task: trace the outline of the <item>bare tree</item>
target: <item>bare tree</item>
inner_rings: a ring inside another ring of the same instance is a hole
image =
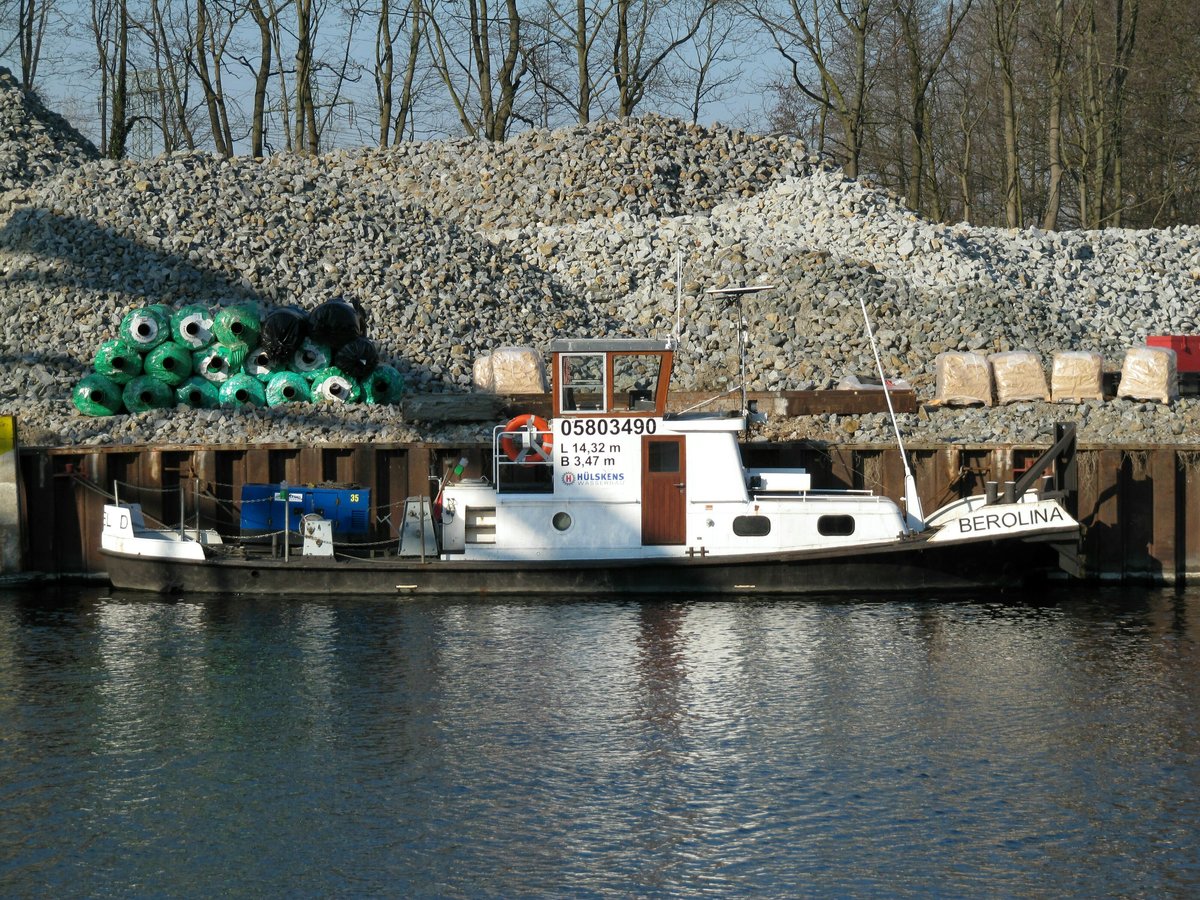
[[[235,23],[230,17],[222,17],[220,10],[211,8],[207,0],[195,0],[196,19],[194,24],[193,53],[193,65],[200,82],[209,119],[212,136],[217,152],[226,157],[233,156],[233,139],[221,76],[226,48]]]
[[[504,139],[516,114],[517,94],[527,70],[521,47],[521,17],[516,0],[504,0],[503,11],[495,11],[488,0],[466,0],[466,16],[460,22],[442,6],[427,3],[425,33],[434,68],[441,80],[462,127],[469,136],[495,141]]]
[[[53,0],[18,0],[16,28],[13,40],[17,43],[19,52],[19,79],[22,86],[28,90],[33,90],[42,52],[43,42],[46,32],[49,14],[53,7]],[[6,47],[1,55],[6,55],[8,51]]]
[[[897,19],[906,55],[905,59],[908,77],[909,126],[910,130],[909,160],[906,190],[907,204],[914,209],[921,209],[926,175],[926,160],[933,157],[932,136],[929,126],[930,114],[928,106],[930,88],[972,4],[972,0],[961,0],[956,11],[955,1],[894,0],[893,12]],[[941,209],[936,207],[931,211],[935,218],[941,218]],[[935,19],[941,13],[941,22]]]
[[[379,12],[375,40],[375,57],[374,74],[379,113],[378,143],[383,148],[393,141],[402,140],[409,125],[413,109],[415,81],[420,52],[424,14],[422,0],[415,0],[394,10],[396,14],[393,28],[393,0],[379,0]],[[401,61],[401,80],[399,97],[395,97],[396,63],[396,45],[402,37],[406,38],[404,55]]]
[[[295,119],[293,146],[297,152],[314,154],[318,152],[319,143],[314,82],[315,39],[318,24],[314,0],[295,0],[297,30],[296,34]]]
[[[1140,7],[1139,0],[1111,0],[1111,7],[1100,6],[1106,0],[1084,0],[1083,56],[1082,61],[1083,101],[1080,113],[1080,138],[1074,170],[1077,174],[1083,227],[1097,228],[1120,224],[1123,210],[1122,186],[1124,154],[1125,89]]]
[[[993,47],[998,63],[1002,100],[1002,117],[1004,132],[1005,220],[1008,227],[1015,228],[1021,226],[1023,217],[1021,187],[1018,111],[1017,107],[1014,63],[1018,31],[1018,18],[1023,0],[991,0]]]
[[[116,159],[124,157],[130,124],[127,118],[128,80],[129,20],[126,0],[91,0],[89,25],[97,56],[97,68],[100,80],[98,101],[100,145],[107,156]]]
[[[606,78],[611,76],[609,67],[596,61],[597,46],[615,9],[615,0],[546,0],[540,14],[525,19],[538,33],[527,43],[526,50],[537,91],[543,98],[543,121],[549,122],[551,104],[560,105],[580,124],[588,124],[602,95]]]
[[[127,117],[128,79],[128,54],[129,22],[127,0],[117,0],[114,73],[112,88],[111,129],[106,154],[113,159],[120,159],[125,156],[127,139],[130,127]]]
[[[251,155],[256,158],[264,156],[266,124],[267,99],[271,69],[274,40],[271,17],[263,6],[261,0],[247,0],[247,10],[257,29],[259,49],[258,59],[252,67],[254,77],[253,100],[250,128]]]
[[[1062,108],[1064,99],[1066,68],[1066,52],[1069,36],[1065,23],[1065,0],[1053,0],[1053,15],[1048,35],[1049,53],[1049,109],[1047,117],[1047,154],[1049,170],[1046,207],[1041,226],[1048,231],[1057,228],[1062,203],[1062,186],[1064,174],[1062,143]]]
[[[1115,0],[1113,14],[1113,64],[1108,84],[1111,97],[1112,113],[1110,124],[1110,137],[1113,207],[1108,223],[1115,227],[1121,227],[1125,200],[1123,179],[1126,107],[1127,103],[1126,90],[1140,9],[1140,0]]]
[[[153,62],[153,78],[157,89],[155,99],[158,129],[161,135],[163,151],[169,152],[184,147],[194,150],[195,140],[190,113],[189,70],[191,63],[192,44],[186,24],[182,26],[174,20],[171,0],[150,0],[149,19],[142,27],[148,41]]]
[[[845,172],[852,178],[858,177],[862,155],[870,72],[869,61],[878,24],[878,16],[870,0],[751,0],[750,11],[765,28],[789,67],[793,86],[812,102],[820,105],[835,116],[840,126]]]
[[[717,0],[703,13],[700,26],[692,40],[678,47],[675,54],[678,64],[668,74],[668,79],[679,104],[684,108],[689,119],[693,124],[699,121],[701,108],[704,104],[722,99],[726,93],[744,77],[744,68],[736,57],[738,41],[744,37],[745,21],[739,14],[733,3]]]
[[[693,39],[716,0],[698,0],[690,4],[682,0],[615,0],[612,41],[612,70],[617,96],[617,115],[625,117],[633,114],[671,56],[682,46]]]

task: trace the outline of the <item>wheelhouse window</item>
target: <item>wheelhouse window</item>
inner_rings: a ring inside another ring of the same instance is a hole
[[[853,516],[847,515],[825,515],[818,518],[817,529],[822,536],[849,536],[854,534],[855,528],[855,521]]]
[[[576,416],[660,416],[665,414],[674,347],[670,341],[650,339],[615,338],[611,339],[566,339],[551,341],[550,348],[553,360],[553,414]]]
[[[615,410],[628,411],[654,411],[656,407],[656,397],[662,366],[662,354],[621,353],[613,355],[613,405]]]
[[[605,358],[603,354],[563,354],[560,360],[561,369],[559,383],[561,392],[560,405],[563,411],[606,412],[606,375]]]

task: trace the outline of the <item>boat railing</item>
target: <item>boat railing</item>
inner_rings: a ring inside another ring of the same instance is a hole
[[[782,499],[815,502],[830,502],[849,497],[871,500],[882,503],[892,501],[869,490],[851,490],[824,489],[822,490],[794,491],[752,491],[751,496],[753,500],[766,499]]]
[[[553,491],[552,473],[553,467],[553,432],[548,424],[544,428],[534,424],[530,416],[530,421],[514,429],[513,422],[493,428],[492,480],[498,491],[539,493]]]

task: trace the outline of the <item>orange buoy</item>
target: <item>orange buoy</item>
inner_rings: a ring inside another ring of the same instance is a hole
[[[512,462],[528,465],[538,465],[550,463],[553,444],[553,435],[546,420],[534,414],[523,414],[513,418],[506,425],[500,439],[500,446]],[[525,432],[526,437],[522,439],[521,432]]]

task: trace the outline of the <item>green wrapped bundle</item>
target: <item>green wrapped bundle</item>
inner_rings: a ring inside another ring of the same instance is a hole
[[[146,307],[132,310],[123,318],[119,328],[120,337],[132,348],[144,353],[171,338],[169,314],[163,305],[156,304]]]
[[[370,375],[362,381],[363,396],[366,403],[374,405],[384,405],[398,403],[404,388],[404,380],[400,372],[390,365],[378,365]]]
[[[215,383],[199,375],[193,375],[176,388],[175,395],[177,403],[191,408],[210,409],[220,406],[219,389]]]
[[[153,409],[172,407],[175,402],[174,390],[158,379],[148,375],[141,375],[131,380],[123,389],[122,398],[126,409],[133,414]]]
[[[265,384],[269,382],[272,376],[278,372],[285,370],[287,366],[282,366],[273,362],[265,349],[260,347],[248,353],[243,366],[243,372],[256,378]]]
[[[119,413],[123,407],[121,386],[105,375],[94,373],[84,377],[74,390],[72,399],[76,408],[86,416],[110,416]]]
[[[250,349],[248,345],[242,342],[236,342],[229,344],[216,344],[213,348],[217,354],[225,360],[231,375],[242,372],[246,359],[249,355]]]
[[[249,347],[258,343],[261,326],[257,310],[247,304],[220,309],[214,317],[212,329],[217,341],[222,344],[231,345],[241,343]]]
[[[313,401],[318,402],[323,401],[349,403],[357,402],[361,399],[362,389],[356,380],[345,374],[340,369],[330,366],[313,374],[311,393]]]
[[[170,321],[172,337],[175,342],[194,351],[208,346],[214,341],[213,326],[213,314],[205,305],[191,304],[181,308],[172,314]]]
[[[231,377],[220,386],[220,404],[225,407],[240,407],[244,406],[261,407],[266,405],[266,399],[263,385],[257,378],[239,372]]]
[[[144,370],[146,374],[154,377],[170,387],[177,387],[191,376],[193,369],[192,352],[185,347],[173,342],[166,342],[156,347],[147,354],[144,363]]]
[[[291,366],[293,370],[311,378],[319,371],[326,369],[331,365],[332,355],[329,347],[306,338],[293,355]]]
[[[295,402],[310,402],[312,398],[307,379],[299,373],[284,370],[274,373],[266,384],[265,396],[269,406],[274,407]]]
[[[232,374],[227,359],[218,353],[219,345],[213,345],[207,348],[193,352],[193,373],[217,384],[224,383]]]
[[[94,357],[93,367],[96,373],[106,377],[119,386],[126,384],[133,378],[141,374],[143,370],[143,362],[140,353],[119,337],[102,342]]]
[[[193,371],[214,382],[221,383],[236,374],[241,374],[249,349],[245,344],[239,342],[235,345],[213,344],[209,348],[193,353]]]

